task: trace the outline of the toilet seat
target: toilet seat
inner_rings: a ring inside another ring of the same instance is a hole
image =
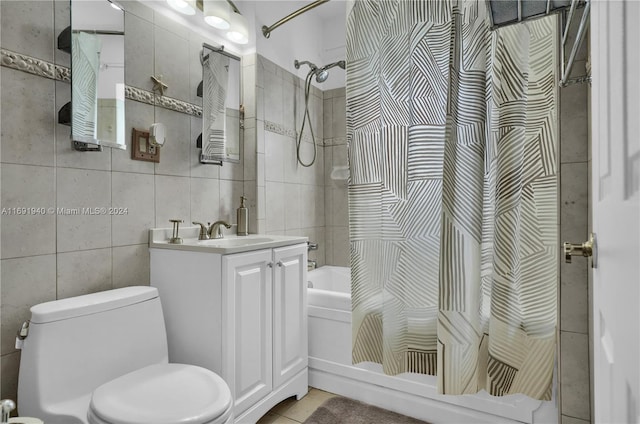
[[[180,364],[156,364],[137,370],[106,383],[94,390],[88,413],[89,424],[210,424],[225,423],[231,414],[232,400],[230,391],[224,380],[216,374],[206,369],[196,366]]]

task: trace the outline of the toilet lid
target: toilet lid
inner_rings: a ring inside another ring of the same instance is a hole
[[[99,387],[93,392],[90,408],[99,418],[113,424],[196,424],[209,422],[224,414],[230,407],[232,400],[230,391],[224,380],[216,374],[206,369],[197,366],[178,364],[159,364],[146,367],[122,376]]]

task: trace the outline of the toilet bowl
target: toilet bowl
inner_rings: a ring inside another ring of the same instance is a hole
[[[157,289],[150,287],[128,287],[40,304],[31,308],[31,318],[27,337],[23,340],[18,390],[18,406],[22,414],[40,417],[48,424],[225,424],[233,422],[233,402],[229,388],[221,377],[209,370],[193,365],[168,363],[166,335],[161,305]]]

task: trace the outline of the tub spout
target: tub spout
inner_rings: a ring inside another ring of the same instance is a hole
[[[309,259],[308,262],[308,270],[313,270],[317,268],[317,262],[318,261]]]

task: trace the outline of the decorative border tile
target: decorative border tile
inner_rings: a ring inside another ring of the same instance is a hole
[[[194,104],[168,97],[164,96],[159,96],[155,95],[155,105],[171,110],[178,112],[200,117],[202,116],[202,107]]]
[[[324,139],[324,143],[326,146],[337,145],[343,145],[347,144],[347,140],[346,137],[335,137],[337,138],[332,138]]]
[[[264,130],[269,132],[276,133],[281,135],[285,135],[285,130],[283,126],[279,124],[274,123],[270,121],[265,120],[264,123]]]
[[[297,142],[298,133],[295,129],[287,128],[280,124],[275,123],[270,121],[264,121],[264,130],[270,132],[285,136],[291,138],[295,139]],[[313,141],[310,135],[304,134],[302,138],[303,142],[311,142]],[[324,140],[316,138],[316,140],[319,146],[324,145]]]
[[[14,52],[4,49],[0,49],[1,65],[10,68],[18,70],[46,78],[68,82],[70,82],[70,69],[62,66],[26,55]]]
[[[130,86],[125,86],[125,98],[143,103],[161,107],[178,112],[187,114],[198,117],[202,117],[202,107],[197,105],[172,98],[164,96],[159,96],[152,92],[134,87]]]
[[[125,86],[125,98],[128,99],[151,105],[155,105],[155,94],[152,92],[134,87],[130,86]]]
[[[71,72],[70,68],[62,66],[26,55],[14,52],[4,49],[0,49],[0,57],[1,65],[10,68],[29,73],[38,76],[69,83],[71,82]],[[202,107],[198,105],[193,104],[165,96],[157,96],[152,92],[134,87],[129,86],[125,86],[125,98],[136,101],[152,105],[198,117],[202,117]]]

